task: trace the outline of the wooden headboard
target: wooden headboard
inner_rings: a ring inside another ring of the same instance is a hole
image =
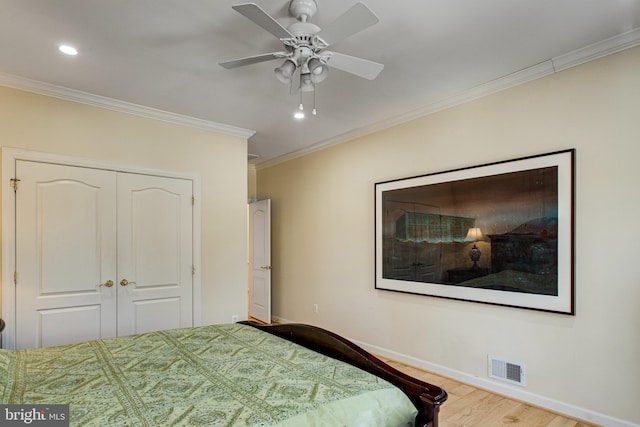
[[[251,321],[239,322],[278,336],[325,355],[345,362],[371,373],[392,383],[406,394],[418,410],[418,414],[415,422],[415,427],[437,427],[439,407],[447,398],[447,393],[441,388],[412,377],[390,366],[350,341],[334,333],[321,328],[309,325],[292,323],[286,324],[267,325]]]

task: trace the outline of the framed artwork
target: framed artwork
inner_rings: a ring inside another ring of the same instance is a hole
[[[575,149],[384,182],[375,183],[375,287],[379,289],[569,314],[574,314],[573,269],[574,165]]]

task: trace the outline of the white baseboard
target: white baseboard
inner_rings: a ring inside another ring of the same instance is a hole
[[[492,392],[547,409],[554,412],[591,423],[608,427],[640,427],[638,424],[563,402],[547,397],[528,392],[518,388],[505,385],[460,371],[380,347],[346,337],[351,341],[372,353],[436,374],[487,390]],[[290,320],[273,316],[273,320],[279,323],[296,323]]]
[[[484,378],[475,376],[440,365],[429,362],[410,356],[356,340],[349,339],[353,342],[368,351],[409,365],[468,384],[502,395],[547,409],[554,412],[592,423],[608,427],[640,427],[640,425],[632,422],[616,418],[584,408],[532,393],[507,385],[503,385]]]

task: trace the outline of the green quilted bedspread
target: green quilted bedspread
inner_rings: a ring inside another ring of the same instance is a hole
[[[70,404],[70,421],[73,426],[272,426],[286,427],[321,426],[377,427],[406,425],[415,415],[415,408],[399,390],[385,381],[349,365],[332,359],[246,325],[229,324],[171,330],[42,349],[12,351],[0,350],[0,403],[47,404]]]

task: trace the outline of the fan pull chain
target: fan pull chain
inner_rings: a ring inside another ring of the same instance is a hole
[[[299,94],[299,103],[298,110],[294,114],[295,119],[302,119],[305,117],[303,101],[303,96],[302,83]],[[313,100],[312,98],[313,103],[311,115],[317,115],[316,102],[316,85],[312,83],[312,94]]]
[[[302,89],[301,91],[300,89],[300,97],[299,110],[302,111],[304,110],[303,103]]]
[[[315,115],[317,114],[316,107],[316,94],[315,85],[314,83],[313,98],[313,104],[312,115],[316,116]]]
[[[294,118],[298,119],[299,120],[303,119],[305,117],[303,103],[302,95],[302,91],[300,91],[300,101],[298,109],[294,114]]]

